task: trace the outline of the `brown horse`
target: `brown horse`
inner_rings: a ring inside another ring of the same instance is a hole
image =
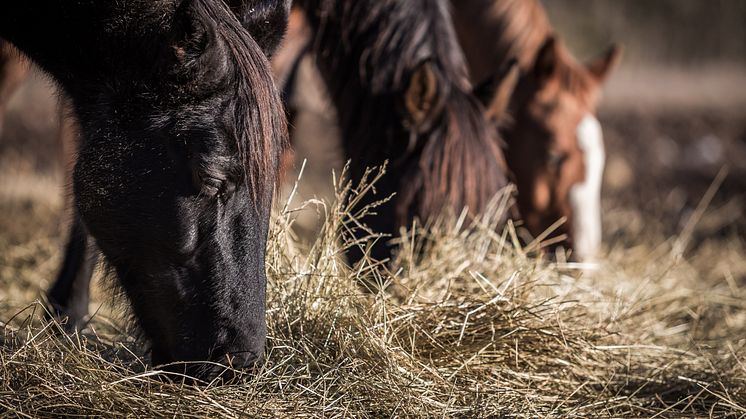
[[[25,79],[29,69],[29,64],[21,55],[18,51],[9,44],[0,39],[0,135],[2,135],[4,120],[4,116],[8,102],[17,89]]]
[[[345,157],[351,160],[351,178],[356,182],[363,178],[367,167],[378,166],[389,160],[388,173],[376,186],[377,196],[366,196],[364,204],[395,194],[391,202],[376,209],[378,215],[365,220],[373,231],[393,235],[398,233],[399,227],[409,225],[414,218],[425,220],[445,211],[460,211],[465,207],[477,214],[507,183],[506,170],[499,136],[491,116],[501,114],[515,78],[504,77],[506,70],[495,71],[495,82],[482,84],[477,90],[469,83],[465,59],[461,54],[445,0],[305,0],[298,3],[305,11],[311,31],[311,45],[321,74],[337,111]],[[387,258],[392,248],[378,245],[372,249],[373,257],[380,260]],[[353,261],[360,256],[353,251],[349,256]]]
[[[508,110],[514,119],[501,128],[507,144],[506,159],[518,189],[518,205],[527,228],[536,237],[564,217],[568,221],[555,232],[555,236],[567,235],[567,244],[573,247],[576,258],[585,259],[592,258],[601,242],[600,193],[605,156],[601,128],[595,116],[601,85],[620,59],[620,48],[612,47],[600,60],[588,65],[579,65],[555,35],[545,12],[538,0],[452,0],[452,15],[457,32],[469,64],[472,80],[483,80],[511,59],[517,59],[521,70],[521,77]]]

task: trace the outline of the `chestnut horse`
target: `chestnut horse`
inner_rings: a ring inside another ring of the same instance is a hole
[[[475,214],[483,211],[486,205],[507,183],[506,170],[499,137],[494,122],[501,114],[512,86],[504,71],[495,71],[496,78],[505,82],[487,83],[475,90],[469,81],[466,64],[452,27],[446,0],[302,0],[297,3],[305,10],[310,29],[310,45],[337,112],[342,135],[342,147],[351,164],[351,180],[359,182],[368,168],[389,161],[388,172],[375,187],[377,194],[364,197],[364,205],[394,194],[392,201],[376,209],[377,215],[364,220],[374,232],[396,235],[400,227],[409,225],[415,217],[425,221],[438,214],[449,211],[460,212],[465,206]],[[392,247],[377,243],[370,252],[375,259],[384,261],[389,255]],[[348,255],[353,262],[361,256],[355,248]]]
[[[73,177],[76,223],[66,258],[69,275],[58,279],[63,298],[59,307],[64,313],[72,303],[86,305],[89,278],[84,269],[87,237],[91,236],[115,274],[143,335],[150,341],[153,364],[190,362],[169,367],[199,378],[210,379],[223,371],[215,365],[190,361],[210,361],[242,367],[254,365],[263,356],[266,331],[264,254],[279,157],[286,139],[286,120],[267,57],[284,34],[289,4],[286,0],[235,0],[228,5],[214,0],[131,1],[91,0],[70,2],[65,0],[32,0],[23,2],[7,2],[0,6],[0,34],[57,81],[68,98],[79,126],[81,143]]]
[[[519,210],[529,231],[536,237],[564,217],[567,221],[555,234],[566,234],[576,257],[583,259],[593,258],[601,241],[600,194],[605,155],[601,127],[595,116],[601,86],[619,60],[621,50],[614,46],[599,60],[588,65],[579,65],[555,35],[543,7],[538,0],[452,0],[452,17],[469,65],[472,80],[479,81],[489,78],[493,71],[512,59],[517,59],[522,73],[509,109],[512,119],[501,130],[507,143],[506,159],[517,186]]]

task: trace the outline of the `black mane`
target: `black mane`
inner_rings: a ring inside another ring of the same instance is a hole
[[[271,199],[277,182],[280,156],[288,144],[287,121],[284,115],[284,109],[274,82],[271,67],[266,56],[253,37],[245,36],[240,22],[235,19],[224,19],[231,14],[222,1],[202,3],[206,17],[216,22],[221,22],[216,29],[225,47],[225,52],[229,57],[228,62],[234,62],[235,68],[230,78],[230,84],[233,94],[226,96],[228,101],[223,104],[223,113],[234,119],[226,121],[225,129],[232,130],[230,136],[236,139],[235,150],[246,174],[246,180],[250,183],[257,206],[267,206],[266,200]],[[210,176],[221,175],[207,168],[220,166],[205,160],[204,165]],[[260,31],[264,37],[269,37],[268,29]],[[274,39],[264,41],[274,45],[279,41]],[[276,28],[278,22],[272,21]],[[263,29],[266,22],[262,22]]]

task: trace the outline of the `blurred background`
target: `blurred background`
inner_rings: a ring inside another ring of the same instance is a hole
[[[561,0],[543,0],[552,22],[579,58],[590,58],[611,43],[620,43],[626,47],[622,68],[610,82],[606,105],[666,105],[670,107],[723,107],[746,104],[746,92],[743,83],[746,79],[746,0],[658,0],[654,1],[636,0],[613,1]]]
[[[621,1],[543,0],[552,22],[579,59],[590,59],[613,43],[623,44],[625,51],[622,65],[609,80],[599,116],[604,126],[608,159],[605,179],[606,241],[611,244],[622,235],[632,240],[650,233],[667,237],[678,234],[689,221],[695,207],[702,199],[719,172],[725,168],[728,174],[696,229],[695,240],[736,239],[741,245],[746,234],[744,211],[746,192],[746,24],[746,0],[627,0]]]
[[[553,24],[578,58],[588,60],[603,52],[611,43],[620,43],[626,48],[622,65],[608,83],[599,115],[606,135],[608,162],[605,180],[605,241],[609,248],[634,246],[640,240],[662,240],[680,234],[687,224],[697,221],[691,249],[710,243],[715,252],[727,246],[743,259],[746,233],[746,29],[746,0],[627,0],[623,1],[544,0]],[[34,240],[59,241],[64,234],[64,157],[58,135],[59,116],[51,82],[43,75],[35,71],[9,102],[4,128],[0,136],[0,278],[8,280],[22,273],[24,260],[1,249],[33,253],[44,247],[49,270],[34,273],[46,281],[57,264],[56,246],[36,246]],[[695,210],[719,172],[725,168],[728,174],[719,186],[701,219]],[[330,166],[309,161],[309,175],[330,184]],[[302,189],[304,199],[318,193],[311,188]],[[309,153],[301,149],[297,153],[300,160]]]
[[[589,52],[611,41],[621,41],[630,48],[626,58],[629,64],[660,64],[665,63],[693,68],[720,64],[733,65],[746,63],[746,0],[634,0],[612,1],[574,0],[542,0],[555,26],[579,52]]]

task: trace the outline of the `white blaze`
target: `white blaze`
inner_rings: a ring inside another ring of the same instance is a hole
[[[585,180],[572,187],[570,193],[570,202],[573,212],[574,242],[574,250],[578,258],[583,261],[591,260],[596,254],[601,244],[602,237],[601,214],[601,193],[602,179],[605,162],[605,154],[602,130],[599,121],[591,114],[585,116],[577,128],[577,138],[578,144],[584,155],[585,173]]]

